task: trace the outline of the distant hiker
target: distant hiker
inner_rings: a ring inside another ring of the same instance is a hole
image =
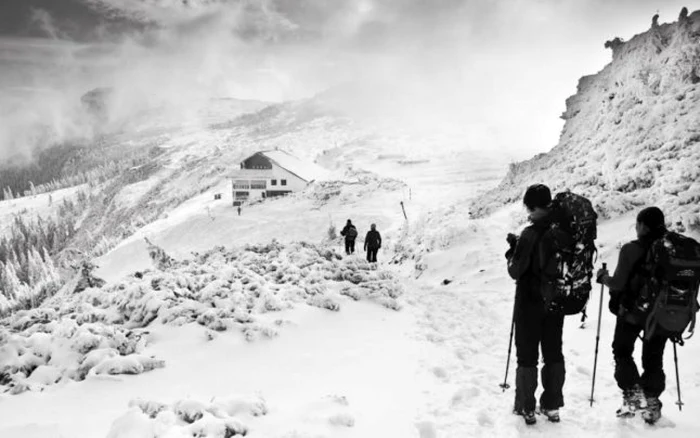
[[[660,418],[662,404],[659,397],[665,388],[665,374],[663,368],[663,356],[666,343],[669,339],[677,342],[697,310],[697,283],[700,276],[700,245],[693,240],[666,230],[664,213],[658,207],[648,207],[639,213],[636,220],[637,239],[622,246],[614,275],[610,276],[606,270],[600,269],[597,274],[598,281],[609,287],[610,293],[609,309],[617,318],[612,348],[615,361],[615,378],[619,387],[623,392],[623,404],[616,414],[621,417],[634,416],[636,411],[641,410],[642,416],[647,423],[653,424]],[[642,361],[643,373],[640,377],[633,355],[635,344],[641,332],[645,334],[642,343]],[[663,321],[657,320],[664,312],[666,300],[655,301],[660,293],[679,294],[673,298],[674,307]],[[676,323],[684,314],[686,319],[674,330],[668,323]],[[694,290],[685,287],[683,282],[689,282]],[[679,276],[672,278],[664,278],[677,272]],[[689,308],[683,313],[683,305]],[[673,287],[667,287],[673,281]]]
[[[380,233],[376,229],[376,224],[371,224],[371,229],[366,235],[364,243],[364,248],[367,252],[367,261],[371,263],[377,262],[377,253],[381,246],[382,239]]]
[[[237,208],[237,211],[239,217],[241,214],[241,207],[240,204]]]
[[[526,424],[531,425],[536,423],[535,411],[536,407],[535,391],[538,385],[538,375],[537,370],[539,351],[541,347],[544,364],[541,372],[543,392],[539,400],[541,412],[552,422],[558,422],[560,418],[558,409],[564,405],[562,390],[565,379],[565,368],[562,350],[562,337],[564,314],[545,311],[543,295],[542,266],[548,265],[548,259],[554,254],[551,245],[551,240],[542,238],[551,225],[550,213],[551,193],[547,186],[540,184],[534,184],[527,189],[523,199],[531,224],[524,229],[519,238],[510,234],[507,239],[511,246],[506,254],[509,275],[516,280],[516,294],[514,307],[515,340],[517,360],[514,413],[524,417]]]
[[[341,230],[340,234],[345,237],[345,250],[347,255],[353,254],[355,250],[355,241],[358,234],[356,227],[352,223],[350,219],[348,219],[345,227]]]

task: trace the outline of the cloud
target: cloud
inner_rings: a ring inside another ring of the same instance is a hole
[[[49,12],[43,9],[33,8],[31,10],[31,22],[34,24],[51,39],[60,39],[64,36],[60,30],[56,26]]]
[[[75,104],[83,93],[95,87],[113,87],[115,96],[109,117],[115,123],[154,107],[170,107],[173,120],[188,119],[210,97],[234,97],[275,101],[306,97],[337,84],[352,81],[365,83],[369,89],[378,85],[394,90],[385,94],[411,96],[393,106],[382,103],[381,108],[393,116],[400,112],[410,113],[411,120],[449,122],[470,131],[480,131],[493,148],[517,144],[530,151],[547,149],[557,142],[565,98],[574,93],[578,77],[600,70],[611,56],[602,46],[605,40],[617,35],[627,38],[646,29],[657,6],[648,0],[611,2],[598,0],[215,0],[23,0],[39,12],[35,22],[44,27],[42,35],[73,40],[43,44],[0,39],[0,108],[7,116],[0,123],[0,156],[11,150],[29,150],[37,144],[89,136],[91,131],[81,124]],[[661,14],[662,21],[674,20],[681,5],[675,0],[667,0]],[[34,123],[51,125],[39,139],[30,134]],[[353,105],[375,105],[369,101],[357,101]]]

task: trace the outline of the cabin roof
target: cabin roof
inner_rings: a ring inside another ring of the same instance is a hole
[[[266,157],[276,165],[295,175],[306,182],[327,179],[329,174],[327,170],[319,166],[314,163],[303,160],[287,152],[279,150],[271,150],[269,151],[261,151],[257,153]],[[256,176],[269,178],[271,170],[251,169],[240,169],[234,173],[234,177],[240,177],[251,178]],[[249,173],[238,173],[240,172],[251,172]]]

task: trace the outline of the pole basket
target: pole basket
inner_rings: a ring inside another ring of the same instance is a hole
[[[510,386],[508,383],[504,382],[504,383],[499,384],[499,387],[501,387],[503,391],[504,392],[511,387]]]

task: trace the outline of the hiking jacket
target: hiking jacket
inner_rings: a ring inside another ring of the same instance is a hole
[[[346,240],[352,240],[356,239],[357,235],[358,234],[355,226],[351,224],[352,225],[347,225],[341,230],[340,234],[345,237]],[[350,234],[349,232],[352,228],[355,232],[353,236],[348,235]]]
[[[377,249],[381,247],[382,240],[379,232],[375,230],[370,230],[366,235],[364,243],[364,250],[371,249]]]
[[[609,288],[610,293],[609,310],[616,315],[620,315],[634,309],[642,285],[641,270],[648,249],[649,249],[651,242],[644,239],[640,239],[629,242],[621,247],[618,262],[613,276],[606,279],[605,283]]]
[[[541,290],[542,284],[542,262],[544,258],[551,256],[552,252],[549,250],[551,242],[546,236],[546,232],[551,222],[547,217],[534,221],[523,230],[514,248],[506,254],[509,275],[516,281],[516,296],[519,301],[538,302],[543,302]]]

